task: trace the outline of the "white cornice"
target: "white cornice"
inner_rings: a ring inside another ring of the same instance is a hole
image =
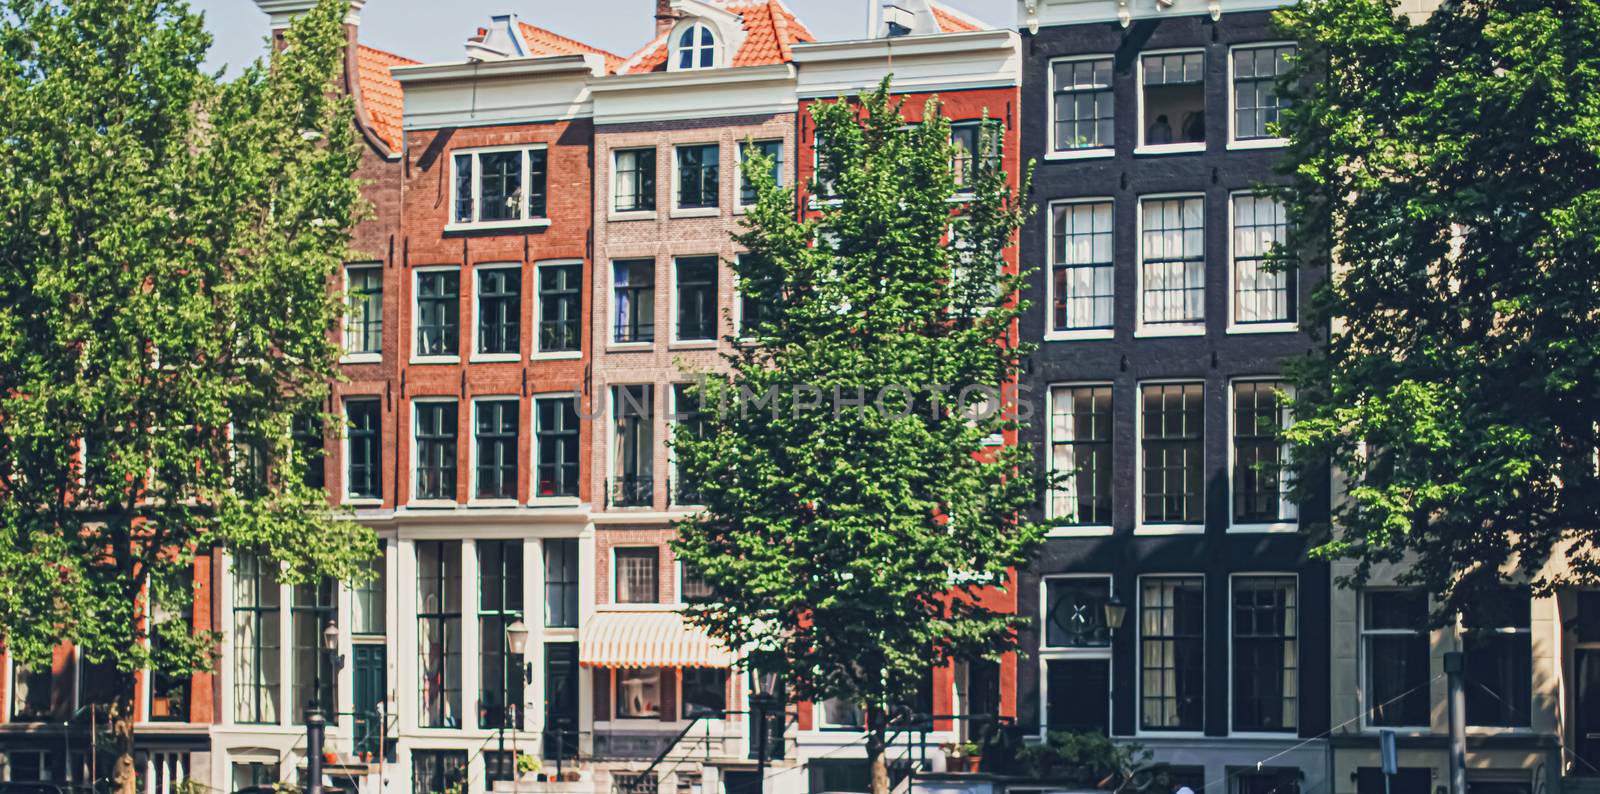
[[[1269,10],[1294,5],[1296,0],[1178,0],[1167,6],[1157,0],[1017,0],[1019,25],[1032,30],[1039,27],[1116,22],[1125,27],[1135,20],[1142,20],[1203,15],[1215,18],[1232,12]]]
[[[1020,84],[1021,53],[1020,36],[1012,30],[981,31],[794,45],[794,59],[799,65],[797,95],[802,99],[844,96],[875,88],[886,75],[893,74],[892,90],[898,93],[1012,87]]]
[[[593,111],[588,84],[589,79],[603,72],[604,62],[600,55],[586,54],[477,62],[473,61],[398,67],[391,71],[404,88],[404,130],[546,122],[588,117]]]
[[[794,112],[796,108],[796,69],[789,64],[765,66],[649,73],[600,77],[587,81],[593,100],[595,123],[616,124],[754,115]]]
[[[604,58],[595,54],[582,54],[511,59],[496,61],[465,61],[436,64],[424,64],[392,67],[391,74],[403,85],[458,80],[498,79],[519,77],[594,76],[604,73]]]
[[[823,42],[800,43],[792,46],[794,61],[799,64],[849,60],[861,60],[894,57],[917,57],[1009,49],[1017,46],[1017,35],[1014,31],[1003,29],[915,36]]]

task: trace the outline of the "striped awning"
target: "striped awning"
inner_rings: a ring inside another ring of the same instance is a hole
[[[584,627],[579,646],[579,663],[584,666],[603,668],[681,667],[723,668],[732,666],[733,657],[702,630],[686,625],[681,614],[668,611],[616,611],[595,613]]]

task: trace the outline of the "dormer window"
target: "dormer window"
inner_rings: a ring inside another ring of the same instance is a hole
[[[684,25],[677,34],[674,43],[675,53],[673,61],[677,70],[709,69],[717,67],[720,44],[712,27],[703,21],[695,21]]]

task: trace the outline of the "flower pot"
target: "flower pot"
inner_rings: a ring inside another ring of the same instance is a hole
[[[964,757],[964,761],[966,765],[966,771],[973,773],[979,772],[981,763],[981,755],[969,755]]]

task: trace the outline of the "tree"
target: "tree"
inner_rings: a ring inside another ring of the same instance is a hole
[[[288,29],[288,50],[269,67],[258,63],[227,85],[200,70],[209,41],[200,17],[179,0],[0,0],[0,321],[0,643],[23,663],[42,664],[62,641],[78,645],[89,662],[116,668],[116,698],[109,708],[119,759],[112,774],[122,792],[133,791],[134,673],[143,669],[181,676],[210,665],[214,636],[180,618],[157,622],[193,601],[192,561],[215,548],[252,552],[286,564],[285,581],[328,575],[353,580],[376,550],[372,532],[332,513],[321,489],[305,483],[307,466],[319,454],[293,440],[296,422],[315,424],[338,361],[332,334],[342,309],[330,286],[364,205],[353,174],[359,155],[349,104],[335,89],[343,60],[345,3],[327,0]]]
[[[1422,25],[1396,16],[1392,2],[1320,0],[1280,11],[1279,22],[1300,44],[1300,59],[1288,81],[1294,108],[1285,114],[1292,251],[1333,268],[1308,313],[1311,327],[1328,334],[1328,345],[1295,366],[1297,423],[1289,435],[1308,462],[1327,455],[1348,479],[1348,499],[1334,511],[1338,532],[1318,552],[1357,561],[1352,582],[1364,582],[1376,563],[1405,563],[1402,582],[1422,586],[1444,600],[1438,618],[1464,609],[1506,583],[1530,583],[1540,595],[1562,584],[1596,580],[1600,501],[1596,456],[1600,401],[1600,59],[1600,5],[1590,0],[1471,0],[1445,3]]]
[[[1042,529],[1018,516],[1039,498],[1030,454],[1016,446],[987,447],[985,438],[1017,428],[1021,412],[996,410],[1026,351],[1014,338],[1019,277],[1005,272],[1004,256],[1025,216],[1024,201],[1000,166],[994,124],[963,175],[972,192],[957,199],[956,150],[936,100],[928,103],[924,122],[907,126],[886,85],[854,102],[821,103],[812,108],[821,154],[814,194],[830,196],[813,219],[797,219],[794,192],[773,185],[767,163],[747,166],[760,198],[736,240],[749,251],[734,262],[742,294],[760,307],[748,340],[740,340],[726,374],[706,375],[694,390],[705,410],[703,423],[680,422],[673,443],[679,471],[690,475],[706,509],[680,525],[674,550],[700,573],[717,597],[688,616],[764,672],[780,674],[790,695],[817,701],[836,697],[863,706],[874,792],[887,792],[886,739],[889,721],[937,665],[951,659],[995,658],[1014,644],[1020,618],[992,609],[980,596],[985,587],[1005,587],[1042,537]]]

